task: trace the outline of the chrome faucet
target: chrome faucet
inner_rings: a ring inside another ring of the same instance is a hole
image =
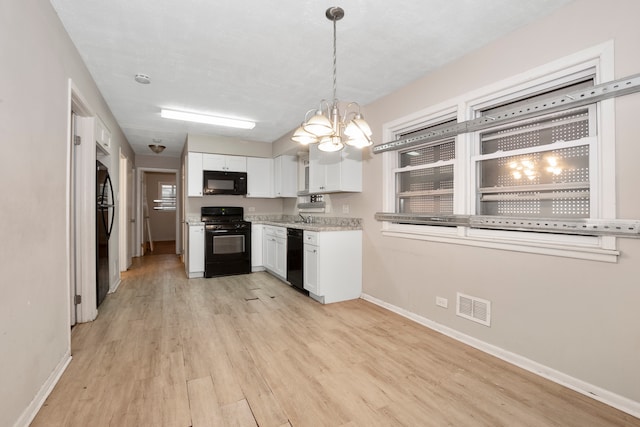
[[[312,222],[312,218],[310,214],[306,219],[300,212],[299,214],[300,218],[302,218],[303,222],[309,224]]]

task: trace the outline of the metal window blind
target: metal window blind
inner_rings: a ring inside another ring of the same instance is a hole
[[[396,172],[396,211],[400,213],[423,213],[448,215],[453,213],[453,190],[454,168],[452,163],[442,165],[442,162],[452,162],[455,158],[455,143],[452,139],[440,143],[419,147],[399,154],[399,162],[400,168],[410,168],[408,170]]]
[[[478,193],[478,211],[480,215],[538,218],[545,217],[588,218],[590,213],[589,154],[589,145],[583,144],[555,149],[550,146],[560,141],[579,140],[589,137],[589,108],[584,108],[576,111],[550,115],[524,124],[487,132],[481,135],[481,153],[494,156],[478,162],[479,189]],[[530,150],[537,147],[541,150]]]

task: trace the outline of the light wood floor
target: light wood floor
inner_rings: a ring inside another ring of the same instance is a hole
[[[76,326],[72,332],[73,360],[31,426],[138,426],[294,426],[640,426],[639,420],[461,344],[392,313],[361,300],[322,306],[265,273],[210,279],[187,280],[176,255],[163,255],[136,259],[132,270],[126,273],[118,292],[107,297],[95,322]]]

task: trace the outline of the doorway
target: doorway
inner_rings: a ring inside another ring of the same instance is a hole
[[[178,178],[178,169],[137,168],[138,178],[137,182],[138,188],[138,216],[139,220],[137,228],[137,256],[160,254],[180,254],[180,248],[177,243],[181,237],[178,210],[179,199]]]
[[[145,238],[145,255],[176,254],[176,245],[177,231],[175,226],[177,218],[177,185],[175,173],[155,172],[146,171],[144,179],[145,185],[144,191],[146,198],[143,202],[146,210],[144,226],[146,230],[143,234]]]
[[[67,204],[68,254],[69,263],[68,268],[70,326],[95,319],[97,314],[95,280],[96,269],[95,246],[95,166],[96,156],[94,138],[95,117],[91,109],[73,83],[69,81],[70,102],[68,128]]]

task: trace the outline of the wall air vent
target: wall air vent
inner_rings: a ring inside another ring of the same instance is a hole
[[[490,301],[467,295],[461,293],[457,293],[457,301],[456,314],[459,316],[490,327],[491,313],[491,305]]]

